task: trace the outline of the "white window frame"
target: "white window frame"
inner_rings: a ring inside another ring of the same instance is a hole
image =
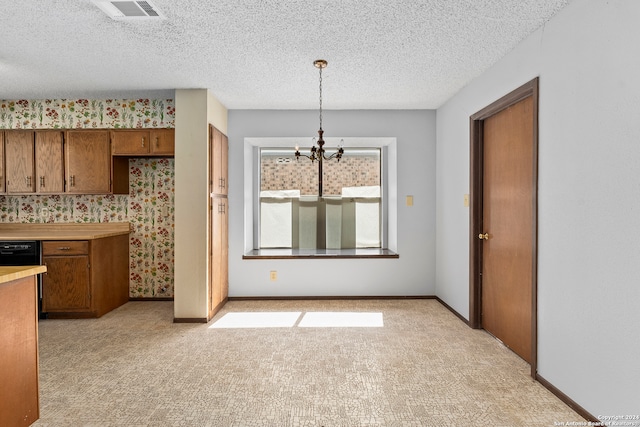
[[[382,212],[382,248],[398,253],[397,240],[397,204],[398,200],[397,181],[397,140],[393,137],[325,137],[327,147],[336,147],[341,144],[345,149],[345,155],[348,155],[348,147],[381,148]],[[244,253],[248,253],[253,250],[259,248],[260,224],[259,208],[260,204],[260,148],[291,148],[293,152],[296,146],[305,147],[310,145],[310,139],[306,137],[246,137],[244,143]]]

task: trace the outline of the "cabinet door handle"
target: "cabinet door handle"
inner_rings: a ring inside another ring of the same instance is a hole
[[[158,148],[159,148],[159,138],[157,135],[155,138],[155,147]]]
[[[29,187],[31,187],[32,178],[31,176],[27,176],[25,177],[26,185]]]
[[[66,251],[71,250],[71,247],[59,247],[56,249]]]
[[[145,139],[146,138],[142,137],[141,142],[141,146],[144,147],[145,147]]]
[[[70,184],[72,187],[75,186],[75,177],[76,176],[72,175],[70,177]]]
[[[41,187],[45,187],[45,178],[44,176],[40,176],[40,185]]]

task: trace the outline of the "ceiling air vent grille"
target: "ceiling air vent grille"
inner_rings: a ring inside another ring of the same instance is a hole
[[[92,2],[113,19],[118,20],[150,20],[165,19],[166,17],[158,8],[149,1],[125,1],[103,0],[92,0]]]
[[[136,2],[144,11],[148,16],[159,16],[159,15],[156,11],[153,6],[152,6],[146,1],[140,1]]]

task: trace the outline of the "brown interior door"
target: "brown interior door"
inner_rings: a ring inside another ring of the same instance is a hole
[[[533,98],[528,97],[484,120],[483,131],[483,188],[482,209],[483,235],[477,237],[482,238],[482,307],[481,322],[483,328],[500,340],[528,363],[532,363],[532,318],[533,210],[534,169]]]

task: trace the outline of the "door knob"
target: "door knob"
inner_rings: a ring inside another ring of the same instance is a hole
[[[480,233],[478,236],[479,239],[482,240],[488,240],[489,238],[489,234],[487,233],[483,233],[485,234]]]

